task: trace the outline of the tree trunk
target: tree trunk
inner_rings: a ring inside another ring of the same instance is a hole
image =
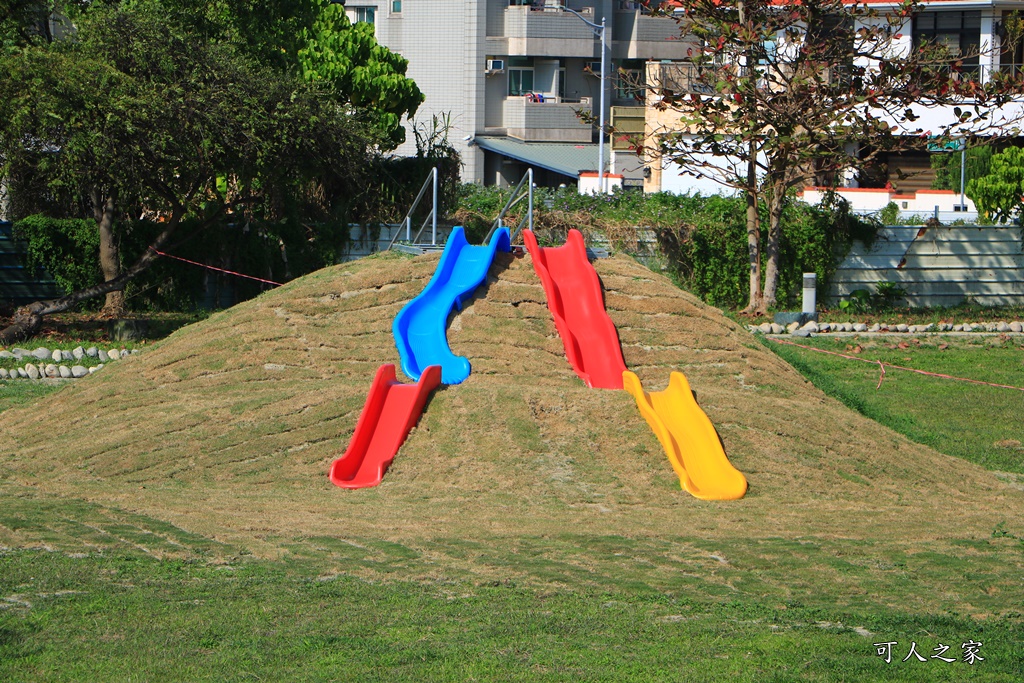
[[[763,297],[761,287],[760,221],[759,219],[757,190],[755,148],[751,143],[751,155],[748,161],[747,187],[745,192],[746,198],[746,223],[749,269],[749,302],[744,312],[753,313],[760,311],[763,306]]]
[[[122,272],[116,278],[77,291],[53,300],[38,301],[18,309],[13,316],[11,325],[0,331],[0,344],[7,345],[33,335],[39,328],[45,315],[65,311],[82,301],[116,291],[120,292],[128,281],[132,280],[148,268],[158,255],[156,251],[163,247],[178,225],[183,215],[183,211],[176,210],[172,214],[164,230],[143,253],[132,266]]]
[[[120,264],[118,244],[113,231],[114,212],[116,200],[114,193],[110,193],[105,199],[98,190],[94,190],[93,195],[94,214],[98,225],[99,233],[99,259],[104,282],[114,281],[120,274]],[[100,314],[112,317],[122,317],[125,311],[123,290],[114,290],[107,293],[105,303]]]
[[[785,200],[785,187],[776,186],[771,189],[769,197],[769,227],[766,251],[765,283],[764,287],[763,312],[776,304],[780,266],[781,219]]]

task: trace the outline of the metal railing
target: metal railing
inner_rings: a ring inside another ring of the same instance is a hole
[[[434,166],[420,189],[411,207],[400,224],[405,226],[405,242],[416,243],[428,223],[432,225],[431,245],[436,247],[437,233],[438,189],[438,169]],[[411,236],[411,221],[414,213],[425,194],[428,187],[432,187],[432,206],[431,211],[421,225],[415,236]],[[393,246],[402,233],[401,229],[394,234],[388,246],[389,251]]]
[[[520,219],[518,224],[510,234],[510,241],[513,241],[522,229],[525,221],[531,231],[533,227],[533,169],[529,167],[523,177],[512,192],[507,202],[493,223],[491,228],[484,239],[482,244],[489,244],[492,235],[504,225],[504,217],[509,210],[524,199],[528,199],[528,209],[526,215]],[[527,183],[527,189],[523,191],[523,184]]]

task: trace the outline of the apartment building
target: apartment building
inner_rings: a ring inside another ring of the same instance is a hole
[[[582,110],[597,119],[602,86],[605,90],[605,119],[623,130],[643,131],[645,61],[683,59],[685,52],[676,22],[670,17],[654,16],[640,2],[567,0],[348,0],[346,11],[353,21],[374,22],[377,42],[409,59],[409,73],[427,97],[412,123],[429,126],[433,115],[450,117],[449,139],[463,157],[463,180],[489,185],[508,185],[517,182],[528,166],[534,168],[536,184],[551,186],[576,184],[581,172],[598,170],[597,126],[577,116]],[[605,141],[604,172],[621,175],[624,185],[642,186],[642,163],[621,138]],[[603,23],[606,47],[606,79],[600,79],[601,31],[589,25]],[[415,153],[412,130],[399,153]]]

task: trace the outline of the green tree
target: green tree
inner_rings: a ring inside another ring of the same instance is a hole
[[[304,35],[305,40],[297,55],[303,76],[307,81],[328,86],[340,101],[356,106],[369,115],[369,122],[393,148],[405,141],[405,131],[401,123],[402,116],[412,117],[425,97],[414,82],[405,76],[408,61],[377,43],[372,25],[364,22],[351,25],[341,5],[328,3],[320,11],[313,25]]]
[[[0,333],[0,342],[30,334],[47,314],[63,311],[88,298],[111,294],[106,307],[115,314],[123,304],[116,294],[152,263],[186,217],[197,223],[197,240],[229,213],[239,218],[276,200],[279,187],[296,185],[327,171],[359,174],[373,141],[334,97],[288,72],[258,64],[229,42],[215,42],[172,19],[161,2],[141,1],[110,6],[97,5],[77,19],[75,39],[27,46],[16,55],[0,56],[0,166],[8,175],[12,169],[35,167],[54,193],[63,193],[89,206],[97,225],[104,281],[51,301],[37,302],[18,311],[12,325]],[[161,226],[148,247],[128,260],[118,253],[118,217],[144,216]],[[131,264],[120,270],[121,259]]]
[[[989,173],[982,177],[970,180],[967,185],[966,193],[973,200],[980,211],[1001,222],[1012,220],[1019,220],[1024,213],[1024,148],[1011,147],[992,156]]]
[[[991,159],[994,152],[990,145],[982,145],[968,148],[964,156],[959,152],[950,152],[936,153],[931,156],[930,164],[935,173],[935,178],[932,183],[932,189],[960,191],[961,163],[966,155],[965,174],[965,182],[987,175],[990,169]]]

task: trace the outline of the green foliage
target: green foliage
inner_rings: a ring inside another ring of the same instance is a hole
[[[935,172],[935,178],[932,184],[932,189],[960,191],[962,153],[956,152],[951,153],[937,153],[932,155],[930,161],[931,167]],[[991,146],[985,145],[970,148],[966,150],[965,183],[987,175],[990,171],[992,158],[994,153]]]
[[[853,290],[848,297],[841,300],[838,305],[840,310],[858,314],[878,312],[895,308],[900,299],[906,294],[906,290],[891,282],[878,282],[876,286],[876,292],[874,293],[867,289],[861,289]]]
[[[32,270],[42,268],[50,273],[58,285],[67,293],[90,286],[102,281],[102,276],[96,256],[99,248],[99,237],[95,221],[87,219],[55,219],[36,214],[15,222],[13,229],[15,238],[26,241],[26,267]]]
[[[878,212],[878,219],[881,224],[887,226],[896,225],[900,219],[900,209],[897,203],[891,200],[882,210]]]
[[[339,102],[349,103],[364,112],[371,127],[379,133],[390,149],[404,142],[405,132],[400,122],[403,116],[412,116],[425,97],[413,81],[405,76],[408,64],[407,60],[377,43],[373,25],[363,22],[350,24],[342,5],[324,2],[313,25],[305,33],[305,43],[299,50],[297,56],[303,78],[309,82],[327,86]]]
[[[346,240],[351,198],[365,188],[375,134],[357,119],[362,109],[344,105],[321,84],[304,82],[297,73],[257,59],[239,47],[216,17],[172,10],[191,7],[189,0],[139,0],[131,3],[93,4],[76,19],[76,40],[27,44],[17,56],[0,56],[0,172],[10,178],[18,216],[45,210],[47,217],[91,217],[96,204],[110,198],[115,207],[113,228],[123,266],[132,265],[167,227],[186,233],[168,246],[196,252],[196,260],[280,281],[330,262]],[[183,305],[196,299],[194,277],[177,274],[195,266],[169,268],[159,265],[154,280],[137,282],[128,294],[144,305]],[[95,241],[65,253],[78,260],[81,272],[91,271],[96,258]],[[42,252],[56,263],[55,247],[33,232]],[[171,288],[163,283],[177,276],[185,279]],[[250,290],[250,284],[236,283],[233,292]]]
[[[645,195],[639,192],[621,192],[610,195],[580,195],[573,187],[557,190],[538,188],[534,195],[535,222],[539,240],[560,244],[569,228],[576,228],[587,234],[598,234],[618,249],[640,256],[650,255],[637,228],[652,230],[674,276],[686,287],[717,307],[740,307],[747,302],[749,275],[746,229],[746,205],[742,197],[658,194]],[[817,272],[819,286],[825,287],[853,239],[871,241],[878,226],[851,214],[848,204],[832,194],[818,208],[795,202],[787,206],[782,217],[785,229],[780,248],[784,257],[780,281],[780,303],[788,303],[800,296],[803,272]],[[509,198],[509,189],[463,185],[455,218],[479,242]],[[517,225],[525,210],[525,201],[509,211],[505,225]]]
[[[967,184],[966,193],[974,201],[980,212],[989,215],[1000,223],[1019,218],[1024,208],[1024,148],[1010,147],[992,156],[990,170],[987,175],[972,180]]]

